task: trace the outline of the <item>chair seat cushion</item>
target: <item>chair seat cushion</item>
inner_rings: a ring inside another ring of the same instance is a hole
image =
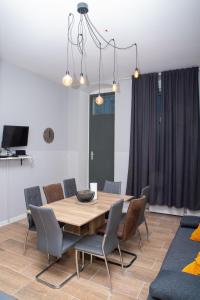
[[[94,254],[98,255],[103,256],[102,246],[103,236],[99,235],[88,235],[84,237],[77,243],[76,242],[75,248],[76,250],[90,253],[96,255]]]
[[[63,253],[67,251],[67,250],[75,245],[82,237],[80,236],[75,235],[67,232],[63,232],[63,240],[62,251]]]

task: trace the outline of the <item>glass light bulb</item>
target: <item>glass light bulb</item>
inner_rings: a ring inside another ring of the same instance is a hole
[[[116,81],[113,81],[112,90],[113,92],[117,92],[118,88]]]
[[[135,79],[139,78],[140,74],[140,72],[138,68],[136,68],[133,75]]]
[[[71,86],[71,85],[73,81],[72,77],[70,75],[68,71],[64,77],[63,77],[62,81],[63,85],[67,87]]]
[[[81,85],[85,84],[85,79],[83,75],[83,73],[81,73],[80,76],[80,84],[83,84]]]
[[[97,96],[95,101],[97,105],[102,105],[104,103],[104,99],[100,96],[100,94]]]

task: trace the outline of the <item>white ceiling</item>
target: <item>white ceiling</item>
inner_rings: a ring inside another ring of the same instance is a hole
[[[114,37],[119,45],[124,46],[133,42],[137,42],[139,54],[139,67],[143,73],[200,65],[200,0],[125,0],[121,1],[111,0],[87,0],[89,7],[89,16],[96,26],[108,39]],[[59,83],[66,70],[67,17],[69,12],[73,12],[78,20],[80,15],[76,11],[76,5],[81,1],[53,0],[0,0],[0,55],[1,59],[39,74]],[[135,66],[135,53],[134,49],[118,52],[119,78],[130,76]],[[89,38],[86,46],[87,54],[87,73],[91,82],[96,82],[98,77],[98,50],[93,47]],[[103,81],[112,80],[112,70],[113,66],[112,53],[108,50],[103,53]],[[76,60],[76,68],[78,73],[80,61],[77,53]]]

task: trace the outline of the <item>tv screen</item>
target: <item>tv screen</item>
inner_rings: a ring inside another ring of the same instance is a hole
[[[2,148],[19,147],[23,146],[27,146],[28,138],[29,127],[27,126],[18,126],[4,125],[3,130],[2,144]]]

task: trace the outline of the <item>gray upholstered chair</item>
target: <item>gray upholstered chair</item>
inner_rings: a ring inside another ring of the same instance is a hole
[[[76,275],[76,272],[68,276],[61,284],[57,285],[48,282],[40,277],[43,273],[47,270],[61,258],[63,254],[75,245],[77,241],[78,241],[82,238],[76,235],[65,232],[63,232],[59,225],[54,213],[52,209],[30,205],[31,214],[35,223],[37,234],[37,248],[48,255],[49,265],[36,275],[36,279],[40,282],[49,286],[53,288],[59,288],[63,286],[69,279]],[[50,262],[50,256],[57,257],[56,261]]]
[[[121,194],[121,182],[116,182],[105,180],[103,191],[103,192],[117,194]],[[109,213],[106,213],[105,216],[106,220],[108,217]]]
[[[121,182],[114,182],[106,180],[104,185],[103,192],[111,193],[116,194],[121,194]]]
[[[144,208],[143,209],[143,213],[142,211],[140,218],[139,223],[138,227],[139,226],[144,223],[146,228],[147,238],[148,241],[149,239],[149,232],[147,222],[145,216],[145,211],[146,205],[149,201],[150,186],[146,186],[142,188],[141,192],[141,196],[145,196],[146,197],[145,204]],[[127,214],[128,209],[129,205],[130,202],[124,202],[123,209],[122,208],[123,215],[123,219],[126,213]]]
[[[112,289],[111,278],[107,260],[107,256],[113,252],[117,247],[119,252],[121,262],[121,266],[123,269],[123,262],[120,249],[119,242],[117,236],[118,227],[121,219],[122,213],[123,200],[119,200],[111,206],[110,212],[104,236],[96,235],[88,235],[82,238],[82,240],[78,242],[75,246],[76,251],[75,255],[76,259],[76,263],[77,275],[79,279],[78,251],[82,252],[83,258],[85,252],[91,256],[91,263],[92,261],[92,257],[94,256],[102,258],[105,260],[106,267],[108,274],[110,284],[110,288]]]
[[[42,206],[42,199],[41,195],[40,188],[39,186],[36,186],[32,187],[24,189],[25,202],[27,211],[27,218],[28,226],[26,235],[24,245],[24,254],[26,250],[28,237],[29,231],[36,231],[35,223],[34,223],[33,219],[29,210],[29,205],[31,204],[37,206]]]
[[[74,196],[77,194],[77,188],[75,178],[69,178],[71,179],[67,179],[63,180],[64,190],[65,196],[66,198]]]

